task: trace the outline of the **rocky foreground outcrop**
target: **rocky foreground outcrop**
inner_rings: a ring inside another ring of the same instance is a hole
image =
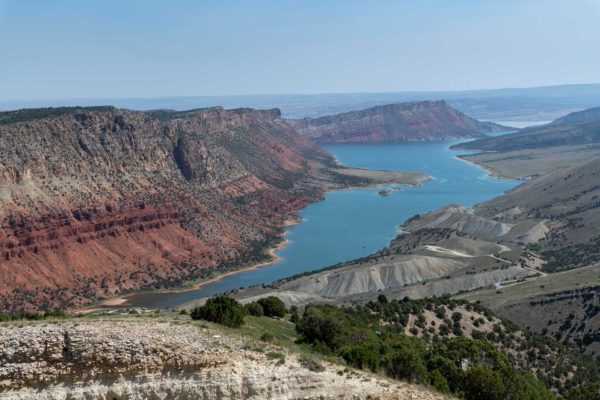
[[[290,120],[291,124],[305,137],[316,143],[373,142],[402,142],[443,140],[454,138],[477,138],[484,137],[484,133],[504,130],[508,128],[492,123],[478,121],[451,107],[445,101],[422,101],[378,106],[367,109],[316,118],[308,118],[297,120]]]
[[[339,374],[343,367],[324,363],[324,371],[314,372],[304,367],[296,355],[274,347],[259,352],[253,349],[257,343],[194,324],[142,321],[82,321],[44,324],[12,325],[0,326],[0,397],[4,399],[155,399],[279,399],[398,399],[429,400],[444,398],[422,388],[358,371]],[[277,351],[278,357],[268,357],[269,352]]]
[[[328,153],[301,137],[280,115],[279,110],[224,109],[219,107],[181,112],[169,111],[137,112],[109,107],[34,109],[0,113],[0,311],[61,307],[71,308],[131,289],[154,288],[177,284],[264,258],[263,249],[277,240],[284,220],[289,213],[321,197],[327,188],[368,183],[370,179],[344,175]]]

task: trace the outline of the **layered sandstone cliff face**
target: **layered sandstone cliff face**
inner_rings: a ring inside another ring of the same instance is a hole
[[[0,310],[13,310],[76,306],[132,288],[153,288],[203,276],[217,268],[221,269],[257,259],[264,245],[275,239],[286,214],[322,196],[323,188],[334,180],[328,169],[332,162],[330,155],[296,134],[292,127],[281,118],[278,110],[259,111],[246,109],[228,110],[214,108],[182,112],[135,112],[109,107],[25,110],[0,114]]]
[[[423,388],[357,371],[339,375],[344,366],[324,363],[324,370],[317,372],[308,369],[298,360],[298,355],[279,348],[224,334],[211,328],[183,321],[178,324],[152,321],[81,321],[77,322],[55,322],[50,324],[0,325],[0,397],[4,399],[160,399],[334,399],[385,399],[440,400],[444,398]],[[279,357],[269,357],[269,352]]]
[[[396,142],[429,141],[441,140],[453,138],[475,138],[484,137],[483,133],[505,130],[506,128],[496,124],[478,121],[451,107],[443,101],[425,101],[385,105],[362,110],[315,118],[308,118],[290,121],[300,134],[316,143],[371,142]]]

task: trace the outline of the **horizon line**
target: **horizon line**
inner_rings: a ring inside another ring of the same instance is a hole
[[[431,90],[409,90],[387,91],[364,91],[330,92],[298,93],[290,92],[286,93],[240,94],[180,95],[137,96],[123,96],[109,97],[105,96],[91,97],[74,97],[40,98],[10,98],[0,99],[0,102],[52,101],[98,100],[144,100],[163,99],[186,98],[216,98],[239,97],[258,97],[281,96],[307,96],[350,95],[357,94],[361,95],[394,94],[461,93],[483,92],[509,90],[530,90],[548,88],[554,88],[574,86],[600,86],[600,82],[592,83],[578,83],[554,84],[535,86],[521,86],[473,89]]]

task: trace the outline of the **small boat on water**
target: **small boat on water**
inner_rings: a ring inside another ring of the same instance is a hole
[[[379,195],[384,196],[389,196],[391,192],[389,192],[391,191],[387,189],[383,189],[379,191]]]

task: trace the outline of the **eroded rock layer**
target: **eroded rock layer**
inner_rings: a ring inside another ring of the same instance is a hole
[[[451,107],[445,101],[424,101],[377,106],[367,109],[316,118],[308,118],[290,121],[304,137],[318,143],[361,142],[402,142],[442,140],[460,137],[477,138],[486,136],[482,133],[508,129],[499,125],[487,122],[480,122]]]
[[[278,238],[282,222],[288,213],[323,195],[323,190],[337,178],[328,168],[334,163],[330,155],[299,136],[289,124],[280,118],[279,110],[227,110],[216,108],[179,112],[170,111],[136,112],[108,107],[36,109],[0,113],[0,310],[22,310],[57,307],[72,307],[134,288],[152,288],[196,278],[263,257],[263,248]]]
[[[387,379],[360,371],[345,375],[339,373],[343,366],[325,363],[320,371],[312,371],[305,367],[295,354],[273,346],[260,352],[254,350],[259,344],[223,332],[182,321],[178,324],[153,321],[89,321],[57,322],[50,324],[8,325],[0,326],[0,397],[4,399],[173,399],[343,399],[353,400],[366,399],[390,400],[394,399],[439,400],[445,398],[421,387]]]

